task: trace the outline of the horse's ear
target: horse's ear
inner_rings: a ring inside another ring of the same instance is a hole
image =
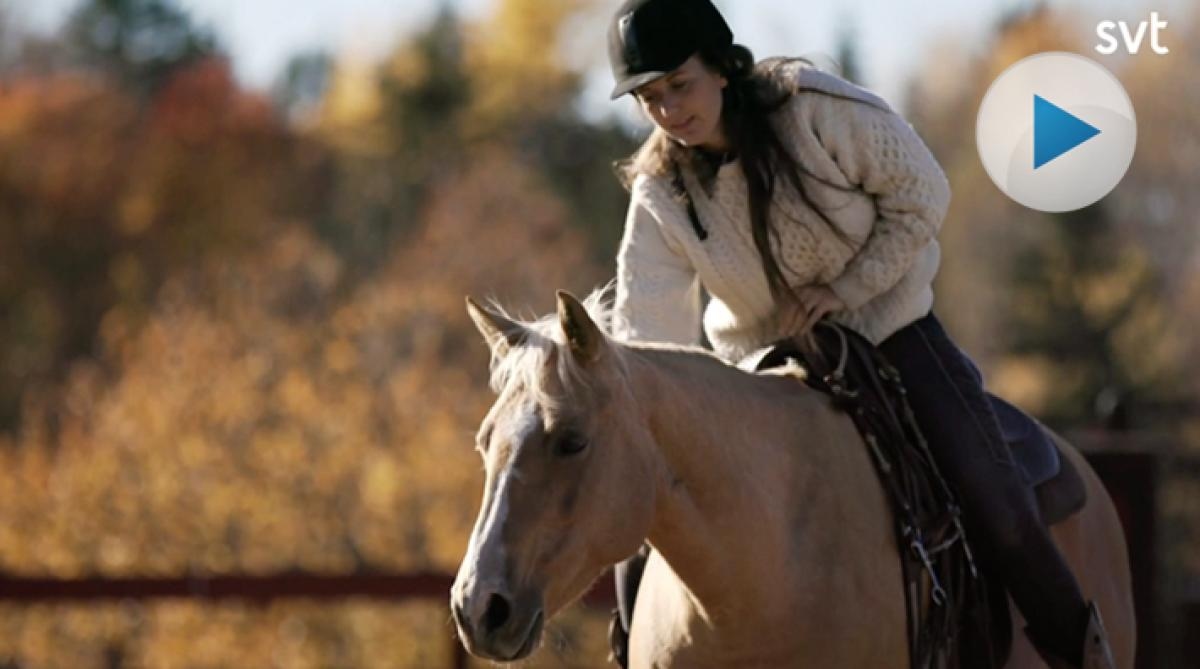
[[[495,356],[502,357],[513,347],[517,346],[527,334],[524,326],[478,305],[471,297],[466,296],[466,305],[468,313]]]
[[[560,323],[570,350],[577,359],[585,363],[592,362],[598,358],[606,344],[605,336],[581,303],[567,291],[559,290],[557,294],[557,310]]]

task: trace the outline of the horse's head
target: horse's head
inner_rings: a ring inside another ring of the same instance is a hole
[[[468,301],[468,311],[492,350],[492,386],[498,398],[482,422],[475,441],[486,470],[482,506],[451,593],[451,606],[459,635],[470,652],[492,660],[509,661],[527,656],[539,643],[544,622],[583,593],[606,567],[633,553],[649,531],[654,487],[652,441],[627,382],[626,351],[607,337],[592,317],[602,315],[598,292],[583,304],[560,290],[557,314],[533,323],[520,323]]]

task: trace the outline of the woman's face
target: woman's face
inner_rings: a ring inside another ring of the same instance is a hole
[[[698,56],[694,55],[682,65],[671,72],[636,89],[634,95],[647,115],[672,138],[687,146],[723,151],[728,149],[721,127],[722,90],[727,84],[726,78],[708,68]]]

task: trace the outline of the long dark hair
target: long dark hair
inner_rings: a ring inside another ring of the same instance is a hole
[[[782,271],[780,260],[771,249],[771,241],[779,232],[770,222],[769,212],[780,175],[840,241],[852,247],[854,243],[811,198],[801,178],[802,174],[832,188],[846,192],[855,190],[831,182],[807,170],[783,143],[769,119],[797,91],[793,66],[797,62],[813,64],[804,58],[776,58],[766,60],[756,66],[752,52],[743,45],[733,44],[720,51],[701,50],[698,55],[707,67],[725,77],[728,82],[723,91],[722,130],[733,151],[739,158],[747,189],[752,236],[760,256],[772,295],[777,299],[795,294]],[[650,137],[632,156],[616,163],[615,170],[627,190],[638,173],[669,177],[678,174],[679,165],[691,159],[690,150],[671,139],[659,128],[655,128]],[[690,208],[689,196],[681,180],[675,179],[675,196]]]

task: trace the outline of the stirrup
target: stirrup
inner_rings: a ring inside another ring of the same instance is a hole
[[[1115,669],[1115,663],[1108,639],[1098,608],[1094,602],[1089,602],[1089,619],[1087,629],[1085,634],[1082,669]]]
[[[1025,632],[1039,655],[1051,669],[1115,669],[1115,663],[1098,608],[1093,601],[1088,603],[1088,623],[1083,640],[1082,661],[1078,667],[1051,652],[1032,634],[1027,626]]]

